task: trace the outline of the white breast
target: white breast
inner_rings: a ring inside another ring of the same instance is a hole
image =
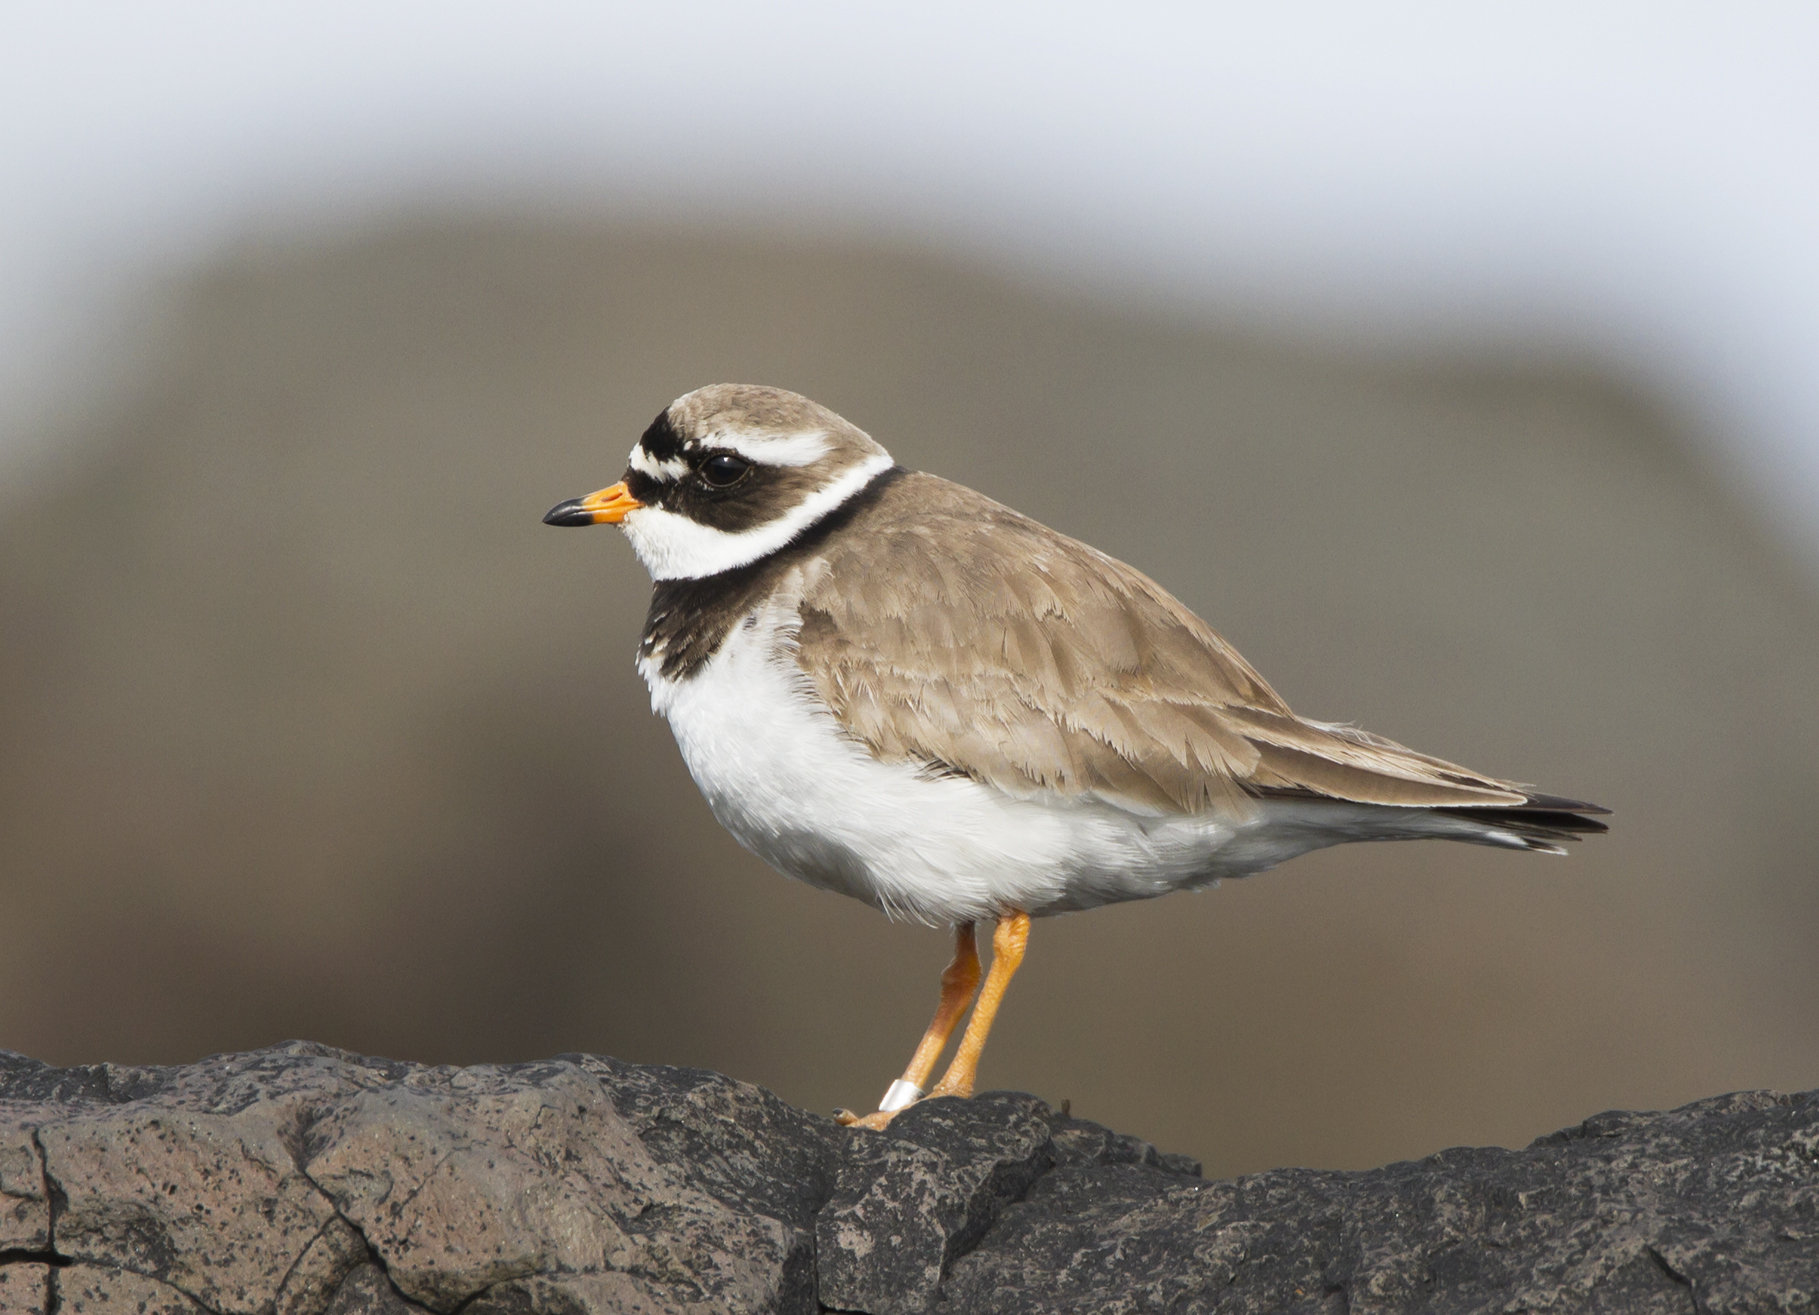
[[[1265,869],[1301,852],[1362,835],[1333,833],[1330,809],[1311,827],[1301,805],[1261,805],[1257,816],[1239,821],[1209,815],[1146,817],[1099,800],[1017,799],[969,779],[929,774],[910,764],[883,764],[843,732],[796,664],[792,640],[797,607],[785,589],[753,617],[734,629],[712,661],[687,680],[666,681],[649,658],[639,661],[657,711],[667,716],[689,770],[719,821],[745,846],[787,875],[864,900],[895,916],[936,924],[987,919],[1010,907],[1046,914],[1153,896]]]

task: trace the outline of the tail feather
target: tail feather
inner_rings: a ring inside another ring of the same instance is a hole
[[[1608,831],[1607,824],[1588,814],[1610,815],[1608,808],[1549,795],[1531,794],[1527,803],[1515,805],[1441,805],[1377,804],[1361,806],[1382,812],[1382,832],[1357,838],[1396,839],[1439,838],[1497,847],[1565,855],[1565,845]],[[1327,803],[1337,807],[1361,807],[1303,787],[1255,791],[1258,797]]]
[[[1603,834],[1609,830],[1607,824],[1580,812],[1560,808],[1518,807],[1443,807],[1432,811],[1474,824],[1466,834],[1454,833],[1451,837],[1469,842],[1559,854],[1565,854],[1564,845],[1577,842],[1585,835]],[[1608,814],[1609,810],[1593,805],[1579,804],[1578,808]],[[1535,796],[1551,803],[1570,802],[1547,796]]]
[[[1524,808],[1461,808],[1441,808],[1436,811],[1494,825],[1527,827],[1532,829],[1579,835],[1603,834],[1609,831],[1608,824],[1589,816],[1560,811]]]
[[[1592,815],[1608,815],[1610,810],[1591,803],[1534,791],[1525,785],[1482,775],[1349,725],[1308,721],[1280,712],[1245,708],[1227,710],[1257,752],[1257,763],[1245,785],[1254,797],[1324,799],[1380,808],[1400,815],[1401,821],[1385,820],[1387,834],[1398,834],[1413,821],[1412,835],[1425,835],[1502,847],[1565,854],[1564,845],[1609,829]],[[1426,817],[1426,822],[1414,822],[1411,812]]]

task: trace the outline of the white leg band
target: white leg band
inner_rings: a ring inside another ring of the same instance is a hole
[[[925,1091],[913,1084],[902,1079],[897,1079],[890,1085],[880,1103],[879,1108],[882,1112],[894,1113],[906,1108],[926,1095]]]

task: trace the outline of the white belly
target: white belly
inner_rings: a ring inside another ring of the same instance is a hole
[[[667,716],[688,768],[717,818],[742,844],[787,875],[861,899],[892,915],[936,924],[980,920],[1014,908],[1041,915],[1148,897],[1262,870],[1299,853],[1366,834],[1335,832],[1330,808],[1308,817],[1306,805],[1261,804],[1255,816],[1238,821],[1213,815],[1144,816],[1096,799],[1016,799],[966,778],[929,775],[914,765],[881,763],[841,730],[798,667],[779,625],[795,619],[792,607],[778,607],[733,630],[716,656],[690,679],[671,683],[641,661],[655,709]]]

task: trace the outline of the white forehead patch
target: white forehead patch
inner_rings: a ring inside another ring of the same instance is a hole
[[[689,467],[687,463],[679,459],[660,461],[653,458],[640,443],[632,447],[629,459],[629,466],[650,478],[661,481],[673,482],[688,472]]]
[[[732,431],[712,435],[707,441],[709,446],[725,449],[762,464],[774,466],[802,467],[813,463],[827,454],[834,445],[823,431],[809,431],[777,436],[763,436]]]

